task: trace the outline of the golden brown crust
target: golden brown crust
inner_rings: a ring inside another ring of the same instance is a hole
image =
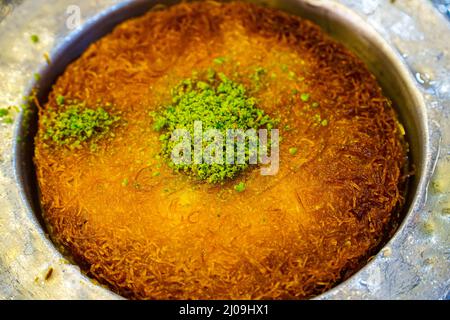
[[[212,1],[173,6],[121,24],[109,35],[95,43],[59,77],[41,114],[54,105],[57,94],[94,104],[99,100],[112,103],[123,112],[127,126],[116,130],[116,139],[103,141],[95,154],[85,148],[73,152],[45,144],[38,134],[35,160],[45,218],[55,241],[63,245],[89,275],[127,297],[139,299],[165,299],[306,298],[324,292],[359,268],[383,239],[384,232],[390,228],[396,208],[402,205],[402,169],[405,164],[405,153],[394,110],[375,80],[362,63],[341,45],[328,38],[312,23],[274,10],[241,3],[219,4]],[[152,131],[148,112],[169,101],[168,89],[195,70],[203,70],[211,65],[228,74],[250,74],[256,65],[268,70],[267,86],[255,94],[268,114],[282,115],[283,123],[291,125],[291,130],[282,133],[280,173],[274,177],[262,177],[257,170],[246,173],[247,187],[245,194],[233,192],[232,184],[219,187],[197,185],[162,166],[160,177],[151,177],[152,160],[158,149],[157,134]],[[289,94],[293,89],[310,94],[321,106],[315,109]],[[222,55],[234,62],[214,66],[211,60]],[[298,155],[292,156],[288,151],[291,146],[299,147]],[[327,125],[317,125],[317,115],[327,120]],[[132,188],[135,181],[145,184],[143,189]],[[285,64],[298,78],[282,70]],[[129,186],[123,186],[122,179],[130,179]],[[40,133],[45,129],[41,120]]]

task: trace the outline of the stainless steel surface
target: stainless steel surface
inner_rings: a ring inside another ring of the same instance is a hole
[[[440,12],[444,15],[449,19],[450,19],[450,0],[432,0],[435,6],[438,10]]]
[[[435,299],[448,297],[450,285],[450,244],[449,240],[450,214],[450,123],[450,46],[443,35],[450,33],[450,23],[429,2],[422,0],[398,0],[394,2],[381,0],[272,0],[264,2],[310,19],[321,25],[331,35],[344,43],[361,57],[375,74],[386,92],[395,102],[407,132],[417,170],[410,193],[406,218],[397,233],[370,263],[348,280],[317,298],[332,299],[390,298],[395,299],[417,298]],[[80,272],[78,267],[68,263],[46,236],[34,212],[37,208],[30,163],[31,139],[19,144],[16,137],[25,135],[20,124],[21,115],[17,114],[14,126],[0,123],[0,298],[105,299],[121,298],[92,282]],[[116,23],[153,5],[155,1],[72,0],[52,1],[8,1],[0,10],[0,108],[20,104],[22,98],[33,84],[33,73],[42,73],[40,84],[43,93],[64,66],[75,57],[93,40],[104,34]],[[70,29],[71,14],[79,7],[83,23],[75,30]],[[39,34],[40,42],[34,45],[30,40],[30,34]],[[43,56],[48,51],[53,62],[49,68]],[[51,279],[44,280],[50,267],[54,270]]]

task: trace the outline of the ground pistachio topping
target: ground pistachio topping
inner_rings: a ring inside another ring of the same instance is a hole
[[[0,108],[0,123],[11,124],[14,122],[13,116],[12,115],[12,111],[13,107],[9,107],[7,108]]]
[[[30,37],[31,42],[36,44],[37,43],[41,40],[40,39],[38,35],[34,34],[33,33]]]
[[[234,187],[234,188],[237,192],[241,192],[245,191],[246,187],[245,183],[243,182],[241,182],[237,184]]]
[[[293,147],[289,148],[289,153],[292,155],[296,155],[298,151],[298,148],[296,147]]]
[[[49,110],[43,118],[43,124],[45,127],[43,139],[52,141],[58,145],[62,146],[66,146],[71,149],[80,148],[83,143],[90,143],[91,150],[97,147],[96,143],[99,139],[112,134],[110,130],[120,120],[120,116],[112,115],[107,112],[103,106],[97,106],[94,108],[87,107],[85,102],[73,101],[65,101],[64,97],[58,95],[57,100],[58,108]]]
[[[278,124],[278,120],[273,119],[258,107],[257,99],[249,96],[246,88],[242,84],[232,80],[222,73],[217,73],[210,68],[202,75],[181,81],[172,91],[172,103],[167,106],[163,106],[159,112],[152,112],[154,130],[161,132],[160,140],[162,144],[161,154],[167,161],[170,167],[178,172],[182,172],[190,176],[209,183],[217,184],[236,177],[239,173],[248,168],[249,164],[248,143],[245,147],[245,164],[236,163],[230,164],[225,161],[226,153],[224,149],[223,155],[224,159],[223,163],[205,163],[175,164],[171,158],[172,151],[178,142],[171,139],[172,133],[177,129],[186,129],[193,138],[194,134],[194,123],[201,120],[203,132],[209,129],[218,130],[224,138],[228,129],[240,129],[244,131],[251,129],[266,129],[270,130]],[[191,148],[193,151],[195,145],[191,144]]]

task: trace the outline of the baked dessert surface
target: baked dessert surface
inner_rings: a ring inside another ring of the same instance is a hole
[[[54,86],[47,104],[41,108],[35,160],[44,216],[53,239],[92,277],[125,297],[137,299],[289,299],[308,298],[326,291],[353,273],[364,264],[395,226],[398,209],[403,203],[403,170],[406,160],[402,131],[391,104],[363,63],[310,22],[275,10],[241,3],[200,2],[173,6],[121,24],[111,33],[90,46],[82,56],[70,65]],[[170,89],[182,80],[211,67],[246,86],[267,114],[280,119],[280,169],[276,176],[261,176],[259,170],[247,170],[237,178],[222,185],[200,183],[174,171],[160,159],[160,134],[153,129],[149,113],[171,102]],[[58,96],[85,102],[87,106],[102,105],[112,113],[120,114],[121,124],[112,129],[113,136],[99,140],[95,149],[85,144],[73,149],[53,144],[45,139],[46,125],[42,119],[52,110],[58,110]],[[236,192],[234,187],[238,181],[245,181],[245,192]]]

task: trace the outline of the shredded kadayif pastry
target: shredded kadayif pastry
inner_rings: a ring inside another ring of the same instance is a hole
[[[91,45],[80,58],[70,64],[54,85],[47,103],[41,107],[35,158],[44,217],[52,237],[88,275],[125,297],[139,299],[289,299],[308,298],[326,291],[359,269],[376,251],[396,225],[404,193],[406,150],[402,130],[390,101],[362,62],[340,44],[331,39],[312,23],[276,10],[237,2],[224,4],[209,1],[181,4],[147,14],[120,24],[108,35]],[[221,184],[205,183],[174,171],[161,154],[160,132],[154,130],[153,114],[172,103],[171,89],[184,80],[211,69],[244,86],[248,95],[256,99],[258,107],[273,119],[279,119],[278,127],[281,135],[279,172],[273,176],[262,176],[256,166]],[[62,131],[76,141],[81,131],[85,138],[73,148],[53,142],[49,118],[54,113],[67,111],[72,103],[80,108],[70,115],[66,123],[79,123],[72,116],[88,115],[81,123],[83,130]],[[98,118],[114,119],[114,126],[110,122],[95,124]]]

